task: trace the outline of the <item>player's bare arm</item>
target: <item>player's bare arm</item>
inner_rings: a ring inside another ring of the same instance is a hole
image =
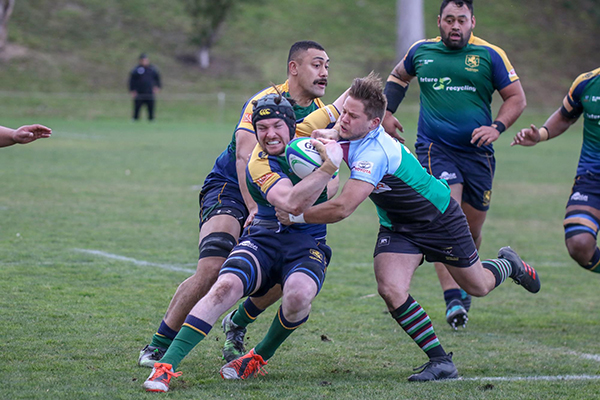
[[[319,141],[315,140],[311,143],[319,152],[324,161],[321,166],[295,185],[288,179],[281,179],[271,188],[267,194],[267,201],[274,206],[294,215],[302,214],[306,209],[316,202],[320,195],[331,179],[331,177],[338,169],[342,159],[343,152],[340,145],[334,141]]]
[[[517,80],[499,91],[503,101],[497,116],[491,126],[481,126],[473,131],[472,136],[471,143],[475,144],[479,147],[490,144],[496,141],[504,130],[508,128],[519,118],[526,106],[526,98],[521,83]]]
[[[0,147],[10,146],[16,144],[26,144],[41,138],[49,138],[52,132],[51,129],[45,126],[37,124],[29,125],[22,126],[16,129],[13,129],[5,127],[0,127]]]
[[[353,213],[362,202],[367,199],[374,188],[372,184],[356,179],[349,179],[344,186],[340,195],[336,198],[312,207],[304,212],[304,219],[306,223],[334,223],[343,220]],[[287,225],[292,224],[288,213],[278,209],[277,212],[277,217],[282,224]]]
[[[511,146],[517,145],[526,146],[533,146],[541,141],[545,141],[558,136],[565,132],[572,125],[579,119],[577,118],[570,119],[563,115],[560,108],[559,108],[549,117],[542,127],[538,128],[532,123],[529,128],[525,128],[518,132],[511,143]]]
[[[257,206],[249,193],[246,180],[246,168],[250,155],[257,144],[255,135],[245,130],[239,129],[235,132],[236,140],[236,168],[238,179],[239,188],[247,208],[248,208],[249,214],[244,226],[245,227],[251,223],[257,211]]]

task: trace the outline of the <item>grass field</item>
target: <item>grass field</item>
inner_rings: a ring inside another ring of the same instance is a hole
[[[197,194],[202,181],[230,137],[233,124],[187,121],[130,122],[124,119],[66,120],[46,116],[40,121],[54,128],[53,138],[31,144],[0,149],[0,330],[0,399],[124,399],[161,397],[143,392],[141,385],[150,371],[136,366],[138,352],[151,338],[177,285],[193,271],[197,260]],[[596,399],[600,390],[600,345],[598,341],[598,275],[586,272],[569,259],[563,243],[562,219],[579,152],[582,128],[578,124],[562,137],[531,149],[509,147],[512,128],[497,141],[497,170],[492,206],[484,230],[482,258],[493,257],[500,246],[510,245],[540,271],[543,290],[535,296],[508,281],[484,299],[475,300],[467,329],[453,332],[444,321],[444,302],[432,265],[424,264],[417,272],[410,292],[429,313],[445,350],[451,351],[463,380],[420,384],[406,382],[412,368],[425,363],[425,356],[390,317],[376,291],[371,262],[377,223],[373,205],[364,204],[348,219],[330,227],[329,243],[335,252],[324,288],[314,303],[311,318],[280,349],[267,368],[269,375],[245,382],[223,381],[218,374],[222,336],[218,325],[180,366],[184,376],[175,380],[168,398],[305,399],[555,399]],[[248,347],[258,343],[275,313],[273,308],[249,328]],[[416,116],[405,115],[408,143],[413,144]],[[518,124],[543,123],[545,115],[525,115]],[[3,119],[2,124],[16,127],[32,119]]]

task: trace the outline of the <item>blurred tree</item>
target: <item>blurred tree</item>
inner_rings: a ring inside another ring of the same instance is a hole
[[[423,0],[397,0],[396,7],[397,28],[396,51],[396,62],[402,59],[412,44],[417,41],[425,38],[425,26],[424,19]]]
[[[210,50],[217,39],[219,31],[227,17],[241,3],[248,3],[254,0],[182,0],[186,10],[192,20],[192,31],[190,37],[190,42],[199,47],[197,58],[200,67],[204,69],[208,68],[210,64]]]
[[[15,0],[0,0],[0,51],[6,47],[8,35],[7,24],[12,12],[14,6]]]

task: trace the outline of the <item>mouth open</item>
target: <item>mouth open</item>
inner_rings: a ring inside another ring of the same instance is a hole
[[[313,83],[323,88],[325,88],[326,87],[328,83],[327,84],[327,80],[318,80]]]

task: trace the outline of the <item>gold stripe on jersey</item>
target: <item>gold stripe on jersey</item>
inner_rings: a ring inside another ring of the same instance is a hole
[[[313,130],[326,128],[331,123],[335,123],[339,117],[339,113],[335,106],[331,105],[326,106],[318,109],[307,116],[296,128],[296,137],[310,137],[313,131]]]
[[[247,166],[251,180],[258,186],[263,193],[267,193],[270,188],[282,177],[278,172],[272,171],[269,161],[268,154],[264,152],[261,146],[257,143],[252,153]]]
[[[509,78],[511,82],[513,82],[519,79],[517,75],[504,50],[499,47],[488,42],[472,34],[468,44],[470,44],[489,47],[496,51],[500,56],[504,64],[506,69],[509,73]]]
[[[573,100],[572,96],[577,87],[584,81],[591,79],[599,75],[600,75],[600,68],[597,68],[597,69],[584,73],[578,76],[573,83],[569,91],[568,96]]]

